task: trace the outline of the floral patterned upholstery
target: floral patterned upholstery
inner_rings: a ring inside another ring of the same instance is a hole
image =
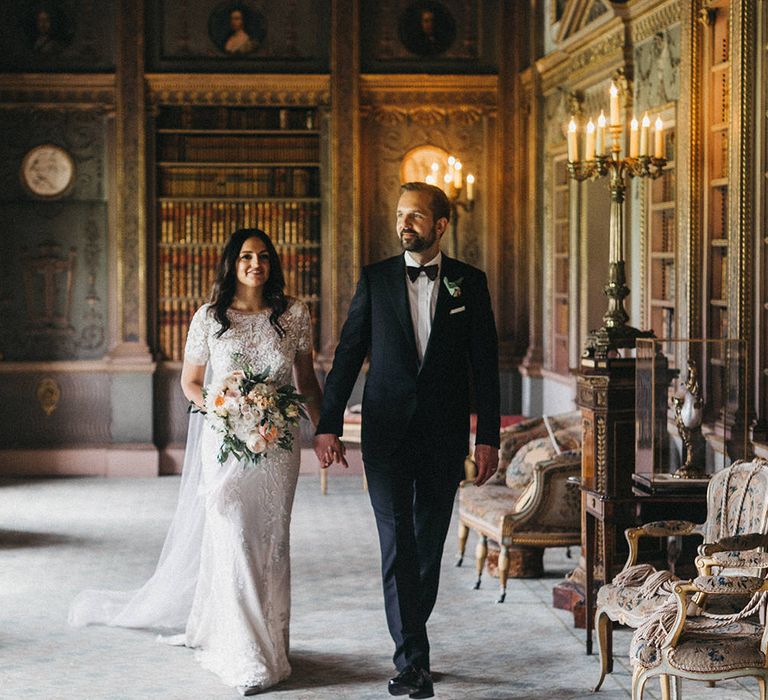
[[[520,449],[532,440],[539,438],[544,438],[548,436],[548,432],[542,418],[534,418],[516,424],[501,430],[500,435],[499,463],[497,471],[492,478],[489,483],[505,483],[506,472],[512,460]],[[576,411],[548,417],[552,431],[570,428],[575,428],[580,432],[580,413]],[[527,482],[521,486],[527,486]]]
[[[512,459],[506,471],[506,485],[511,488],[526,488],[531,481],[534,468],[538,463],[555,457],[558,453],[550,438],[546,436],[532,440],[520,448]],[[566,451],[581,449],[581,426],[571,429],[566,428],[556,431],[554,435],[561,450]]]
[[[736,669],[760,667],[765,665],[765,658],[759,648],[763,627],[759,623],[751,621],[740,621],[721,628],[714,632],[698,632],[686,629],[675,647],[669,650],[669,663],[673,668],[694,673],[721,673]],[[630,650],[630,661],[647,669],[657,666],[662,662],[662,651],[640,635],[635,635]]]
[[[489,483],[481,488],[460,488],[460,508],[467,513],[490,524],[498,526],[499,521],[507,514],[515,512],[515,507],[520,497],[522,491],[518,489],[511,489],[503,485]]]
[[[645,596],[639,586],[619,586],[611,583],[603,586],[598,590],[597,599],[597,607],[609,610],[613,613],[611,617],[621,623],[635,628],[639,626],[666,601],[669,595],[668,591],[661,591],[649,597]]]

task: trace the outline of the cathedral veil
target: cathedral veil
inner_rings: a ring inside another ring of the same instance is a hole
[[[154,573],[140,589],[128,591],[86,590],[77,595],[70,607],[68,621],[72,626],[103,625],[136,628],[149,628],[183,632],[191,609],[197,582],[205,517],[204,501],[205,497],[200,488],[202,481],[201,439],[205,426],[203,414],[193,413],[190,418],[177,506]],[[209,378],[210,366],[206,370],[206,384]]]

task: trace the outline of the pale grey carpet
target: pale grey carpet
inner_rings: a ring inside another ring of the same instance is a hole
[[[102,479],[0,480],[0,697],[16,699],[203,699],[236,698],[237,694],[198,666],[190,650],[157,644],[150,633],[108,628],[70,629],[65,622],[70,599],[84,587],[128,588],[137,586],[152,572],[174,504],[178,478],[156,479]],[[264,695],[285,700],[387,699],[386,680],[391,673],[391,644],[386,631],[378,572],[379,559],[373,517],[359,477],[331,477],[329,495],[321,497],[316,477],[300,477],[293,524],[293,561],[292,678]],[[570,615],[551,608],[551,588],[573,564],[557,549],[546,555],[547,578],[511,581],[506,604],[495,604],[495,580],[488,579],[484,590],[472,591],[473,565],[454,568],[455,531],[452,527],[444,563],[440,597],[430,625],[437,699],[575,699],[615,700],[629,698],[628,632],[616,632],[617,668],[598,695],[589,692],[597,676],[597,658],[584,656],[583,631],[573,629]],[[757,697],[755,680],[722,683],[715,690],[689,682],[684,685],[685,697],[730,700]],[[645,697],[658,697],[658,686],[651,683]]]

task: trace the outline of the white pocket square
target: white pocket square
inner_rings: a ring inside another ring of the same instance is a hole
[[[459,313],[465,311],[466,307],[465,306],[461,306],[450,310],[450,314],[454,314]]]

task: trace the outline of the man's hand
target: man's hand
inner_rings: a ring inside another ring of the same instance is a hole
[[[338,436],[334,434],[319,434],[314,437],[314,450],[322,468],[326,468],[335,462],[347,468],[348,466],[345,456],[346,449]]]
[[[487,482],[496,471],[498,467],[498,449],[485,444],[477,444],[475,447],[474,457],[477,469],[477,475],[473,482],[476,486],[480,486]]]

